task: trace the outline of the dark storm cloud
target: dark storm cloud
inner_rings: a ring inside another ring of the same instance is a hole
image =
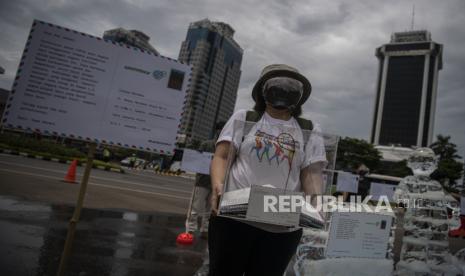
[[[332,27],[337,27],[342,24],[348,19],[350,15],[349,9],[347,3],[341,3],[333,10],[327,10],[324,12],[312,12],[308,14],[298,16],[293,23],[292,30],[299,34],[304,35],[312,35],[323,32],[331,31]]]
[[[314,92],[304,107],[304,113],[315,121],[319,122],[324,130],[341,135],[368,139],[373,117],[373,107],[378,66],[378,62],[374,54],[375,48],[389,41],[391,33],[410,29],[412,8],[415,3],[415,28],[430,30],[434,41],[444,44],[444,68],[440,71],[435,126],[435,133],[449,135],[460,148],[460,154],[464,156],[465,142],[465,131],[463,125],[465,117],[465,57],[464,53],[465,37],[465,1],[458,0],[438,1],[429,0],[423,1],[377,1],[369,0],[347,1],[340,0],[332,1],[313,0],[273,1],[248,0],[239,2],[210,0],[194,1],[167,0],[159,1],[115,0],[93,1],[87,0],[31,1],[2,1],[0,5],[0,36],[2,40],[0,47],[0,65],[8,71],[0,77],[0,87],[10,88],[32,20],[36,18],[99,36],[107,29],[118,27],[141,30],[151,37],[151,43],[164,55],[176,58],[190,22],[206,18],[229,23],[236,31],[235,38],[244,50],[241,79],[236,108],[249,108],[253,105],[250,92],[263,67],[271,63],[285,63],[295,66],[311,80]]]

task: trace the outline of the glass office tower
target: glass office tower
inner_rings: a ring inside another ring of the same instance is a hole
[[[187,139],[210,139],[214,134],[214,129],[217,122],[228,120],[234,110],[241,72],[240,68],[242,60],[243,50],[233,39],[234,30],[227,24],[220,22],[213,22],[206,19],[190,24],[185,41],[182,43],[179,56],[179,61],[192,65],[193,69],[191,83],[191,88],[188,92],[185,109],[181,121],[181,134],[185,135]]]

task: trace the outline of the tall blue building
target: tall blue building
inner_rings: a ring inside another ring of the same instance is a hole
[[[188,92],[186,107],[181,120],[181,131],[188,139],[208,139],[213,136],[216,122],[225,121],[233,114],[241,72],[241,66],[243,50],[233,39],[234,31],[228,24],[220,22],[213,22],[205,19],[190,24],[185,41],[182,43],[179,56],[179,61],[192,65],[193,69],[191,83],[191,88]]]

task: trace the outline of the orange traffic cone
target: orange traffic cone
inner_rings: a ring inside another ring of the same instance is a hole
[[[64,179],[64,182],[75,184],[77,184],[76,179],[76,175],[77,159],[73,160],[71,164]]]

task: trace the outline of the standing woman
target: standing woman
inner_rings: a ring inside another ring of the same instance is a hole
[[[212,195],[211,199],[213,212],[210,222],[209,233],[210,275],[277,275],[282,276],[302,236],[302,229],[252,222],[246,222],[224,217],[218,215],[218,202],[224,186],[230,148],[234,147],[236,158],[230,169],[228,184],[228,190],[235,190],[257,185],[271,184],[275,187],[295,191],[302,191],[307,195],[322,194],[322,170],[327,163],[323,140],[320,136],[312,134],[308,140],[304,138],[299,122],[303,104],[308,98],[311,92],[310,82],[294,68],[283,64],[274,64],[264,68],[260,77],[253,89],[252,96],[255,102],[254,110],[260,117],[245,137],[244,141],[238,141],[234,137],[234,121],[246,121],[248,111],[242,110],[237,112],[228,120],[219,137],[211,167]],[[263,155],[258,159],[257,142],[268,143],[281,147],[277,152],[283,157],[270,159]],[[280,137],[291,137],[292,143],[281,142]],[[322,132],[318,125],[313,125],[313,133]],[[294,133],[288,129],[293,129]]]

